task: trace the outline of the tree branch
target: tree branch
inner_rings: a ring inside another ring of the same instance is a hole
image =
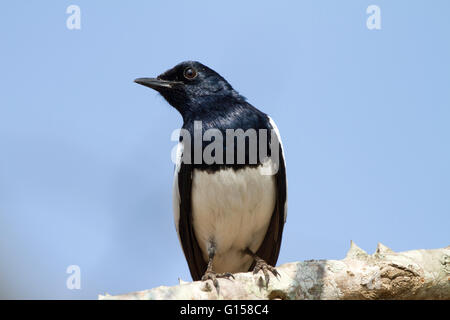
[[[316,260],[288,263],[277,267],[280,277],[271,276],[270,283],[266,289],[261,272],[255,275],[251,272],[235,274],[235,280],[219,279],[220,291],[219,295],[210,281],[185,282],[181,280],[179,285],[171,287],[163,286],[148,290],[114,296],[100,294],[99,299],[247,299],[402,299],[450,299],[450,246],[441,249],[417,250],[396,253],[380,243],[374,254],[370,255],[351,242],[351,246],[344,260]]]

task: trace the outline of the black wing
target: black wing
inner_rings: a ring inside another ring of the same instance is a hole
[[[256,255],[265,260],[269,265],[275,266],[279,255],[282,239],[283,228],[286,220],[287,204],[287,186],[285,162],[281,142],[279,138],[279,169],[275,175],[276,185],[276,203],[266,235],[260,247],[256,253]],[[254,269],[254,263],[253,263],[249,270]]]
[[[194,281],[200,280],[207,268],[207,262],[203,259],[202,252],[199,246],[194,232],[192,220],[191,203],[192,173],[192,165],[181,163],[179,172],[178,173],[178,185],[180,197],[178,230],[181,244],[190,270],[191,275]]]

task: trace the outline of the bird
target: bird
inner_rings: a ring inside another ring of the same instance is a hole
[[[234,279],[233,274],[240,272],[262,272],[267,287],[270,279],[269,272],[278,277],[278,273],[275,267],[280,252],[283,230],[287,215],[287,183],[284,151],[279,131],[272,118],[252,105],[240,94],[217,72],[197,61],[184,61],[154,78],[140,78],[133,80],[138,84],[154,89],[173,107],[182,115],[183,123],[178,145],[173,184],[173,208],[175,228],[193,280],[211,280],[218,290],[220,278]],[[208,131],[214,132],[209,139],[216,147],[211,154],[214,158],[212,162],[205,159],[194,159],[196,150],[201,155],[208,151],[208,139],[203,139],[196,145],[190,142],[196,134],[205,135]],[[256,137],[256,154],[251,144]],[[262,149],[267,149],[267,155],[261,154]],[[241,141],[244,151],[238,147]],[[264,174],[263,168],[270,169]],[[226,135],[231,131],[236,135]]]

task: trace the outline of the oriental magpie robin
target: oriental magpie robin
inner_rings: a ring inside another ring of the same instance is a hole
[[[222,76],[199,62],[187,61],[179,64],[155,78],[138,78],[135,82],[158,91],[183,117],[183,126],[178,147],[173,189],[173,205],[175,225],[193,280],[212,280],[217,289],[219,277],[232,277],[232,272],[263,271],[267,285],[270,278],[268,272],[279,275],[274,267],[278,259],[283,229],[287,213],[287,186],[284,153],[277,127],[271,118],[250,104]],[[193,141],[200,135],[200,142]],[[208,160],[208,155],[214,159]]]

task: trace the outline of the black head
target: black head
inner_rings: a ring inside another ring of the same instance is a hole
[[[232,99],[238,101],[245,101],[245,99],[237,93],[225,79],[213,70],[198,62],[194,61],[187,61],[179,64],[155,78],[140,78],[135,80],[135,82],[153,89],[157,91],[175,108],[184,116],[187,113],[196,113],[206,111],[211,108],[220,108],[222,102]]]

